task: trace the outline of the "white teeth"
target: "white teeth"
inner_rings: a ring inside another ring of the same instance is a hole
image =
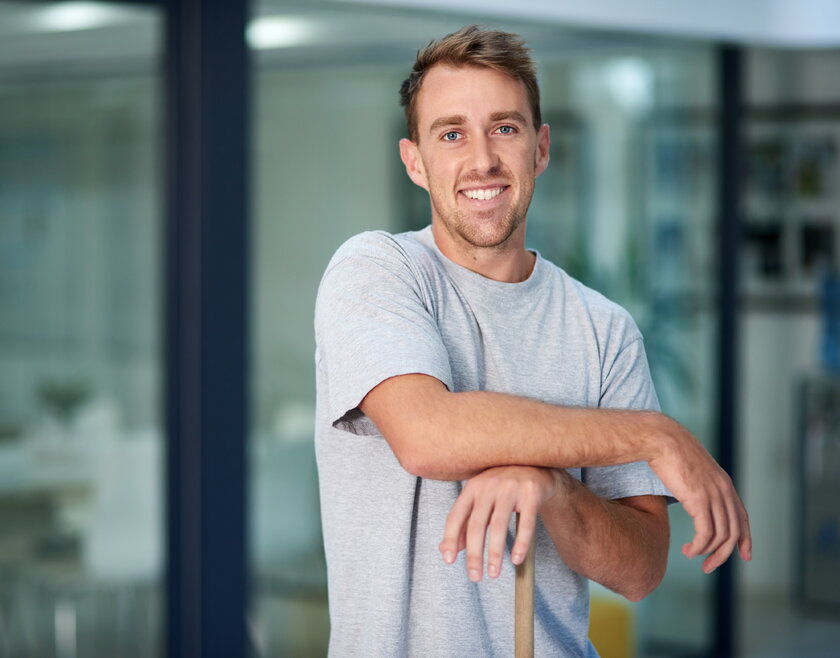
[[[499,188],[463,190],[463,192],[468,198],[478,200],[490,200],[501,194],[504,188],[498,187]]]

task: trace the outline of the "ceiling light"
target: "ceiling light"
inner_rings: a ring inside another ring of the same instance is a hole
[[[304,44],[313,40],[316,30],[311,22],[300,18],[277,16],[267,16],[252,20],[247,29],[247,41],[252,48],[259,49],[268,49],[290,47]]]
[[[622,58],[608,63],[605,68],[605,81],[613,96],[620,105],[631,111],[644,111],[652,104],[654,76],[649,64],[643,60],[634,58]]]
[[[32,20],[33,26],[38,31],[58,32],[82,30],[96,28],[116,22],[123,17],[121,12],[114,7],[103,3],[87,2],[69,2],[54,4],[39,10]]]

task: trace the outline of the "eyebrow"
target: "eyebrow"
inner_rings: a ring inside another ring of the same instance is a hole
[[[466,123],[466,118],[462,115],[450,115],[452,116],[441,117],[433,121],[428,132],[432,133],[445,126],[456,125],[461,125]]]
[[[446,126],[453,126],[462,125],[467,122],[466,117],[462,115],[452,115],[439,118],[432,122],[429,132],[434,133],[439,129]],[[510,120],[515,121],[523,125],[528,125],[527,119],[518,111],[506,111],[496,112],[490,115],[490,120],[494,122]]]
[[[518,111],[504,111],[491,114],[491,121],[499,121],[512,120],[520,123],[523,125],[527,125],[528,123],[527,119]]]

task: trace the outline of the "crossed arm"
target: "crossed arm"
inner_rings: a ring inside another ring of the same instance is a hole
[[[452,393],[437,379],[420,374],[394,377],[378,385],[362,400],[361,409],[379,428],[406,471],[433,480],[470,480],[449,515],[441,548],[444,559],[451,563],[460,549],[467,548],[467,567],[473,581],[482,578],[485,535],[488,543],[488,575],[498,575],[510,514],[520,512],[522,520],[511,555],[515,563],[522,561],[533,534],[538,513],[564,561],[574,570],[633,599],[640,599],[656,586],[664,573],[668,542],[668,525],[664,502],[659,497],[643,496],[612,501],[601,500],[561,469],[621,464],[645,460],[692,517],[696,536],[682,548],[687,558],[708,555],[702,567],[708,573],[724,562],[737,546],[743,559],[751,558],[751,540],[747,513],[731,481],[694,436],[676,422],[656,412],[561,407],[525,398],[483,391]]]

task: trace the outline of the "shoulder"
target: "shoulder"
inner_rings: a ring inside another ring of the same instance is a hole
[[[326,269],[325,276],[335,269],[341,269],[349,263],[357,264],[365,262],[374,262],[384,266],[390,264],[395,266],[410,267],[416,263],[431,258],[432,254],[428,248],[419,241],[414,233],[393,234],[380,230],[360,233],[346,240],[335,252]]]
[[[429,290],[432,279],[430,275],[434,268],[434,256],[429,248],[420,242],[415,233],[392,234],[384,231],[369,231],[352,236],[338,248],[329,263],[320,282],[316,302],[316,316],[322,307],[334,307],[340,299],[357,299],[361,296],[381,300],[386,297],[405,299],[407,295],[427,303],[430,297]]]
[[[590,324],[596,333],[620,337],[622,343],[627,343],[642,337],[634,319],[628,310],[603,294],[579,281],[554,264],[547,262],[552,271],[554,285],[562,287],[566,311]]]

